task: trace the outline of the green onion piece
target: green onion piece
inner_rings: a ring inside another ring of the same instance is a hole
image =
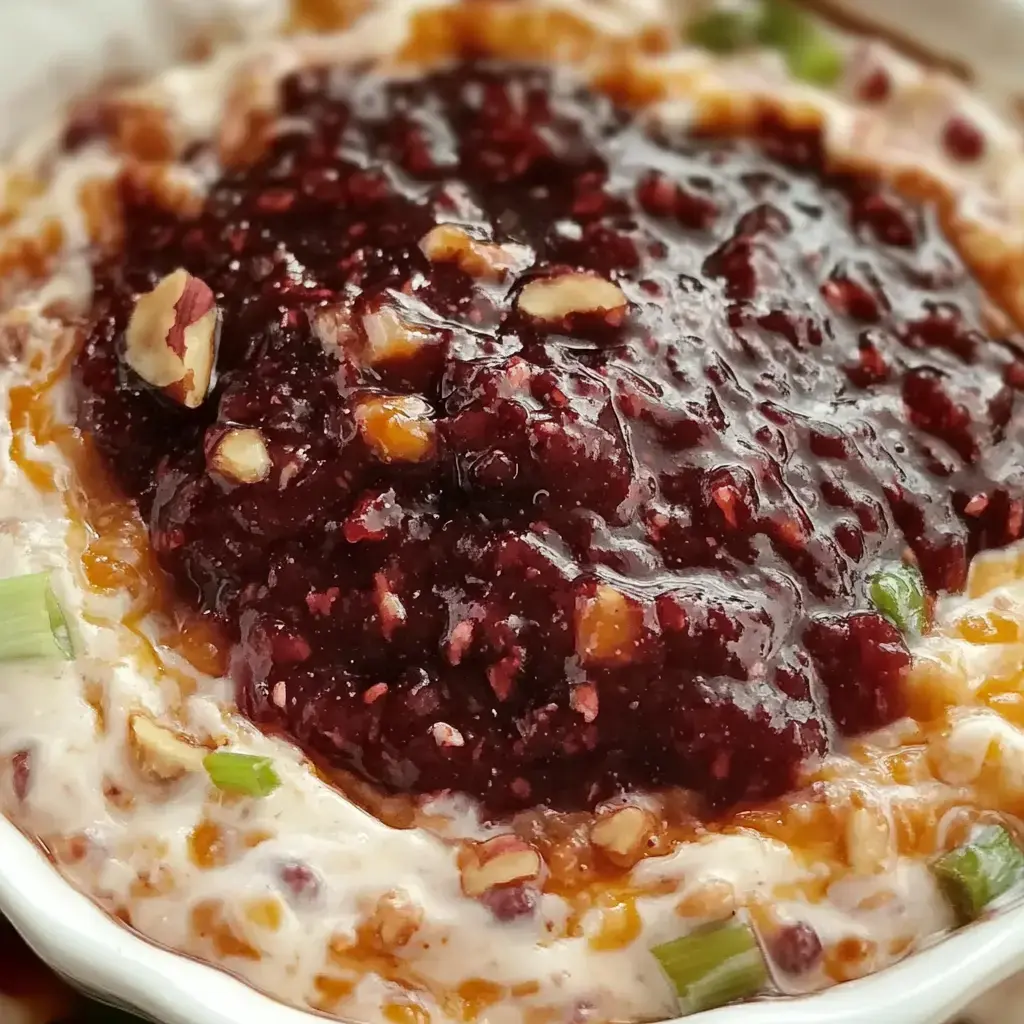
[[[828,86],[837,80],[842,70],[842,57],[838,49],[810,16],[789,0],[765,0],[756,33],[758,42],[781,51],[791,72],[795,77],[817,85]]]
[[[753,997],[764,988],[768,980],[768,971],[754,932],[749,925],[735,918],[726,922],[713,924],[699,928],[687,935],[652,948],[652,952],[678,993],[682,1012],[693,1013],[715,1008],[737,1000]]]
[[[764,0],[756,33],[757,39],[762,44],[785,51],[800,44],[807,38],[818,31],[809,15],[798,6],[788,0]]]
[[[756,41],[759,21],[757,10],[746,8],[736,10],[716,8],[710,10],[691,21],[687,27],[687,36],[690,41],[713,52],[722,54],[734,52]]]
[[[271,758],[232,752],[216,751],[207,755],[203,760],[203,764],[213,784],[219,789],[229,792],[242,794],[255,797],[265,796],[277,789],[280,783]]]
[[[815,85],[830,86],[837,81],[842,71],[842,56],[833,44],[822,35],[817,34],[797,47],[785,51],[787,65],[794,77]]]
[[[994,899],[1006,892],[1024,878],[1024,854],[1006,829],[999,826],[989,826],[963,845],[939,858],[932,866],[933,873],[962,923],[974,921]]]
[[[869,598],[876,608],[906,634],[919,634],[925,626],[925,592],[923,580],[917,568],[900,564],[895,564],[874,574],[869,580]]]
[[[71,658],[73,653],[69,629],[62,611],[52,591],[49,572],[0,579],[0,661],[28,658]]]

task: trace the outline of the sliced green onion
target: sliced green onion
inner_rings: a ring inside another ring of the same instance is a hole
[[[798,6],[788,0],[764,0],[756,32],[757,40],[762,44],[785,51],[802,43],[807,37],[816,33],[817,29],[809,15]]]
[[[52,590],[49,572],[0,579],[0,661],[28,658],[69,658],[74,656],[67,622]]]
[[[686,30],[688,39],[697,45],[716,53],[731,53],[755,42],[757,38],[759,15],[758,10],[749,7],[740,9],[732,9],[714,8],[702,14],[689,23]]]
[[[792,74],[796,77],[814,84],[825,86],[833,84],[842,72],[842,56],[827,34],[821,30],[813,18],[789,0],[765,0],[756,33],[758,41],[781,51]]]
[[[900,564],[895,564],[875,573],[869,580],[869,597],[874,606],[904,633],[917,635],[923,630],[925,623],[925,590],[922,576],[916,568]]]
[[[727,922],[708,925],[672,941],[653,947],[651,951],[678,993],[682,1012],[694,1013],[719,1007],[731,1002],[752,997],[764,989],[768,980],[768,973],[764,958],[752,928],[747,924],[735,918]]]
[[[826,37],[820,34],[816,34],[801,45],[785,51],[787,65],[794,77],[815,85],[826,86],[834,84],[841,74],[843,65],[841,54]]]
[[[1024,854],[1006,829],[999,826],[989,826],[963,845],[939,858],[932,866],[933,873],[961,921],[965,923],[977,919],[989,903],[1006,892],[1024,878]]]
[[[217,788],[225,791],[256,797],[266,796],[280,786],[280,780],[274,768],[272,758],[233,752],[216,751],[207,755],[203,760],[203,764],[212,782]]]

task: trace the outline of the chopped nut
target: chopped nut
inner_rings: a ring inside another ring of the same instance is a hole
[[[419,462],[431,457],[435,448],[435,427],[429,417],[432,411],[427,403],[415,396],[376,396],[362,401],[356,409],[356,420],[364,440],[384,461]]]
[[[360,937],[382,952],[391,952],[407,945],[419,929],[423,920],[423,909],[412,903],[404,892],[392,890],[380,896],[371,912],[360,929]]]
[[[576,629],[576,650],[584,663],[617,663],[628,662],[632,656],[632,647],[641,634],[643,612],[641,608],[614,587],[603,584],[598,586],[594,596],[582,600],[578,603]]]
[[[627,806],[599,818],[590,829],[591,842],[612,862],[623,867],[630,867],[640,860],[648,839],[655,830],[656,826],[653,815],[638,806]]]
[[[502,835],[470,847],[468,854],[461,866],[462,889],[467,896],[478,897],[495,888],[533,880],[540,877],[543,867],[543,862],[538,851],[513,835]]]
[[[443,747],[463,747],[465,744],[465,739],[460,731],[447,723],[439,721],[434,723],[431,727],[431,734],[438,746]]]
[[[227,431],[215,445],[209,461],[210,468],[222,476],[238,483],[255,484],[268,478],[272,468],[272,464],[266,443],[260,430],[255,428],[235,428]]]
[[[497,699],[503,702],[509,699],[515,687],[516,677],[522,665],[523,652],[521,648],[515,647],[510,653],[488,667],[486,673],[489,684]]]
[[[621,319],[627,304],[626,296],[616,284],[592,274],[582,273],[567,273],[555,277],[534,279],[524,287],[518,298],[518,308],[529,317],[540,321],[558,322],[574,314],[604,314],[606,318]]]
[[[977,494],[970,498],[966,504],[964,510],[965,514],[972,517],[979,516],[985,511],[990,502],[988,496],[984,494]]]
[[[324,351],[331,355],[340,357],[344,353],[358,346],[358,338],[353,322],[353,314],[348,306],[341,304],[321,307],[311,317],[311,328],[314,336],[319,340]]]
[[[597,690],[593,683],[586,682],[575,685],[570,692],[570,707],[576,712],[582,715],[585,722],[589,724],[597,718],[599,710],[599,698]]]
[[[885,870],[888,864],[890,851],[889,825],[880,813],[864,807],[853,809],[846,822],[846,842],[847,860],[854,872],[860,875],[873,875]]]
[[[432,262],[454,262],[463,272],[472,277],[500,280],[510,271],[528,266],[534,255],[528,246],[512,243],[501,244],[484,242],[473,237],[461,227],[449,224],[441,224],[432,229],[421,239],[420,247],[426,257]]]
[[[407,613],[404,605],[399,597],[391,589],[385,573],[378,573],[375,577],[375,592],[382,631],[386,639],[391,639],[395,629],[404,624],[407,619]]]
[[[217,141],[217,153],[221,163],[227,167],[241,167],[253,162],[260,155],[269,136],[277,101],[276,75],[269,74],[264,61],[252,59],[240,65],[232,75],[224,101]]]
[[[451,665],[459,665],[466,651],[472,646],[475,627],[473,620],[468,619],[460,622],[451,630],[446,649],[446,654]]]
[[[129,717],[129,745],[141,768],[150,775],[162,780],[174,780],[187,772],[203,770],[203,759],[208,752],[206,748],[196,745],[175,731],[154,722],[145,715],[137,713]]]
[[[173,400],[191,409],[201,405],[209,390],[215,358],[218,312],[212,290],[200,279],[180,268],[162,279],[152,291],[138,297],[125,334],[125,361],[147,383],[162,390]]]
[[[382,697],[386,695],[389,689],[388,684],[384,683],[376,683],[369,687],[362,695],[364,703],[369,704],[373,704]]]
[[[384,306],[375,312],[363,316],[363,322],[366,338],[365,360],[371,367],[389,361],[411,358],[434,340],[428,331],[403,319],[394,307]]]

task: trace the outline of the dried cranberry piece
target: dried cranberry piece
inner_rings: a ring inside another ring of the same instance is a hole
[[[758,282],[754,259],[754,245],[750,238],[742,236],[731,238],[717,250],[707,257],[702,268],[703,273],[711,277],[719,278],[724,281],[728,297],[735,300],[746,300],[752,298],[755,293]]]
[[[310,904],[317,900],[321,891],[321,882],[316,872],[306,864],[298,861],[291,861],[280,864],[277,873],[280,882],[286,891],[290,899],[299,904]]]
[[[1005,372],[1005,379],[1007,384],[1015,390],[1024,391],[1024,360],[1016,360],[1007,366]]]
[[[889,376],[889,368],[877,342],[881,340],[870,332],[866,332],[858,337],[857,346],[858,350],[856,363],[844,366],[845,373],[857,387],[867,388],[885,381]]]
[[[954,159],[964,162],[972,162],[981,158],[985,149],[985,138],[979,127],[963,115],[953,115],[945,124],[942,137],[943,143],[947,151]]]
[[[890,74],[883,68],[878,67],[871,70],[858,84],[856,90],[857,97],[864,103],[879,104],[888,99],[892,91],[892,79]]]
[[[896,197],[873,191],[853,204],[851,211],[851,221],[857,228],[873,237],[882,244],[909,249],[916,242],[916,232],[910,213]]]
[[[490,889],[481,896],[480,900],[492,913],[498,921],[509,922],[525,917],[531,916],[536,912],[539,902],[539,893],[535,888],[524,885],[519,885]]]
[[[784,973],[794,975],[808,972],[820,962],[823,952],[823,946],[820,938],[814,928],[806,922],[799,922],[782,927],[770,937],[768,945],[770,954],[773,960]]]
[[[685,188],[656,172],[650,172],[643,177],[637,187],[637,197],[640,204],[647,212],[655,216],[672,217],[684,226],[697,230],[705,230],[713,224],[719,212],[715,202],[691,188]]]
[[[931,346],[952,352],[965,362],[972,363],[976,357],[978,346],[985,343],[985,339],[978,331],[970,329],[964,324],[962,316],[956,308],[933,308],[927,316],[908,323],[903,335],[903,342],[912,348],[922,348]]]
[[[904,378],[902,392],[911,422],[926,432],[942,439],[952,446],[966,463],[974,462],[978,456],[977,443],[973,435],[971,414],[965,406],[954,401],[944,383],[945,375],[928,368],[911,370]]]
[[[821,294],[833,311],[840,315],[844,315],[863,322],[872,323],[879,319],[884,301],[880,296],[876,289],[853,277],[850,271],[839,267],[821,287]]]

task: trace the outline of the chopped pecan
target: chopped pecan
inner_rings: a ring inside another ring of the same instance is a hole
[[[462,889],[467,896],[480,897],[493,889],[538,880],[543,872],[543,861],[538,851],[532,846],[512,835],[502,835],[481,843],[474,844],[467,849],[461,868]]]
[[[609,321],[620,320],[627,306],[626,296],[616,284],[593,274],[576,272],[538,278],[526,284],[519,296],[517,304],[520,311],[536,321],[559,322],[572,315],[585,314],[603,315]]]
[[[162,780],[173,780],[189,772],[203,770],[203,759],[209,751],[191,741],[176,731],[155,722],[144,714],[136,713],[129,716],[128,729],[129,747],[138,764],[147,774]]]
[[[138,297],[125,333],[125,362],[147,383],[162,390],[172,399],[189,408],[196,408],[202,404],[209,390],[215,360],[218,313],[212,290],[200,279],[180,268],[163,278],[153,290]]]

